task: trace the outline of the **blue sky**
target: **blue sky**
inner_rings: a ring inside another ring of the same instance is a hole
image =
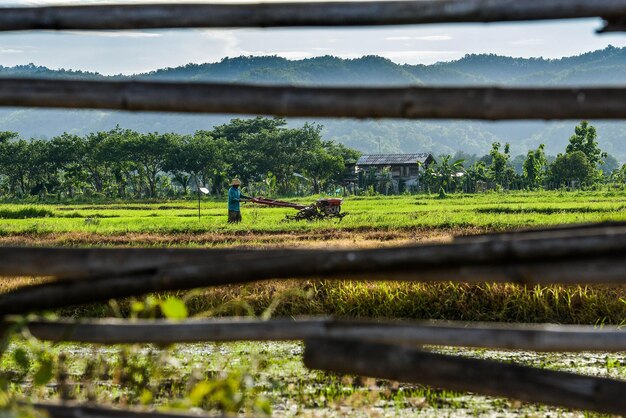
[[[278,55],[292,60],[324,55],[352,58],[368,55],[380,55],[399,63],[426,64],[457,59],[468,53],[491,53],[520,57],[536,57],[555,58],[574,55],[610,46],[626,47],[626,37],[622,34],[597,35],[593,32],[602,25],[599,18],[558,22],[491,24],[434,25],[336,29],[295,29],[181,30],[100,32],[52,32],[46,31],[30,32],[0,33],[0,65],[7,66],[32,63],[56,69],[60,68],[96,71],[105,74],[130,74],[192,63],[214,62],[228,56],[253,55]],[[60,4],[49,0],[0,0],[2,6]],[[75,0],[63,3],[86,4],[96,2]]]

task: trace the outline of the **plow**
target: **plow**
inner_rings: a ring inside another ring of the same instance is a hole
[[[255,197],[249,200],[258,204],[276,207],[288,207],[298,210],[295,214],[286,216],[286,220],[293,220],[297,221],[306,220],[311,221],[316,220],[336,218],[340,220],[347,215],[347,212],[341,212],[341,206],[343,199],[335,198],[321,198],[309,205],[305,205],[260,197]]]

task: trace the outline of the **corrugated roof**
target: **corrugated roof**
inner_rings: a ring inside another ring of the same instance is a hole
[[[425,162],[431,154],[429,153],[415,153],[413,154],[378,154],[362,155],[358,160],[356,164],[357,166],[380,165],[394,165],[411,164],[419,162]]]

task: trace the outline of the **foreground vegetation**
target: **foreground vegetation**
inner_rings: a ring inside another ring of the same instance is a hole
[[[0,361],[0,405],[21,418],[26,412],[15,404],[22,399],[95,401],[114,406],[275,415],[446,416],[502,414],[508,416],[584,416],[578,412],[392,382],[335,375],[306,369],[301,361],[301,343],[245,343],[108,347],[94,345],[41,343],[22,330],[5,341],[6,349]],[[560,192],[500,193],[396,196],[347,197],[342,208],[349,213],[343,221],[287,222],[282,220],[292,209],[245,206],[241,225],[227,225],[225,201],[204,200],[198,221],[196,203],[183,200],[144,201],[140,203],[106,202],[83,204],[0,204],[0,245],[239,247],[263,248],[288,247],[374,247],[425,242],[445,242],[458,235],[568,223],[626,220],[626,195],[616,191]],[[266,318],[273,316],[328,315],[343,317],[398,318],[626,325],[626,289],[622,287],[580,286],[546,286],[526,287],[509,284],[429,284],[389,282],[338,282],[285,280],[156,295],[58,311],[55,315],[80,317],[93,316],[158,317],[172,315],[163,307],[171,301],[185,302],[185,315],[197,317],[236,315]],[[603,353],[545,354],[429,347],[434,351],[501,360],[587,374],[626,378],[624,355]],[[3,280],[0,292],[40,281],[40,277]]]
[[[598,415],[499,398],[488,397],[375,379],[336,375],[308,369],[301,362],[303,347],[301,343],[245,343],[175,345],[167,348],[151,346],[100,347],[76,344],[49,344],[16,340],[10,346],[0,365],[4,373],[12,376],[10,387],[14,393],[40,400],[49,399],[99,402],[106,405],[165,410],[239,414],[243,411],[260,416],[357,416],[432,417],[449,416],[589,417]],[[442,353],[497,360],[578,373],[626,379],[626,365],[620,355],[605,353],[562,354],[440,348],[428,347],[426,349]],[[26,416],[21,408],[19,418]],[[4,407],[16,407],[10,403]]]

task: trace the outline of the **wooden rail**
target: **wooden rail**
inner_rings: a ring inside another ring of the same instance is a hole
[[[283,273],[278,263],[275,270],[280,274],[294,273],[295,277],[300,275],[329,273],[345,274],[350,271],[360,274],[377,274],[379,269],[388,269],[393,272],[407,268],[414,272],[425,272],[432,268],[442,268],[460,265],[498,264],[507,265],[526,260],[535,262],[555,258],[582,259],[586,257],[621,255],[626,249],[626,223],[610,223],[608,224],[571,226],[560,228],[536,229],[504,233],[457,237],[452,243],[440,244],[424,244],[394,248],[358,250],[294,250],[284,249],[262,250],[230,249],[87,248],[4,247],[0,247],[0,276],[50,276],[68,279],[93,278],[189,266],[211,266],[223,260],[225,265],[231,261],[242,260],[246,262],[267,258],[282,260],[287,265],[288,271]],[[307,265],[294,269],[302,260],[311,260]]]
[[[600,17],[613,22],[626,16],[626,0],[523,0],[427,0],[421,1],[326,2],[295,3],[219,4],[164,4],[122,5],[66,6],[30,8],[3,8],[0,13],[0,30],[9,31],[41,29],[50,30],[77,30],[176,28],[211,27],[215,28],[234,27],[336,26],[391,25],[466,22],[495,22]]]
[[[35,409],[46,412],[51,418],[203,418],[201,417],[210,418],[227,417],[227,415],[208,415],[188,414],[176,412],[167,413],[163,412],[146,411],[110,408],[94,405],[85,405],[73,402],[67,402],[62,404],[46,403],[36,403],[31,406]]]
[[[318,338],[344,338],[391,343],[509,349],[574,352],[583,351],[596,351],[613,352],[626,351],[626,329],[612,326],[597,327],[589,326],[543,324],[539,325],[453,322],[441,321],[408,322],[400,321],[346,321],[323,318],[275,319],[267,321],[241,318],[209,319],[175,322],[164,320],[140,320],[130,321],[118,319],[84,320],[34,320],[27,323],[28,331],[38,339],[59,342],[66,341],[87,343],[116,344],[153,343],[157,344],[240,341],[288,341]]]
[[[256,251],[222,250],[159,250],[0,248],[0,276],[52,276],[53,281],[18,289],[0,296],[0,315],[25,313],[153,292],[273,279],[312,278],[482,282],[626,284],[626,225],[571,228],[457,239],[451,244],[354,251],[284,250]],[[164,321],[131,323],[113,320],[60,321],[31,321],[27,325],[34,336],[55,341],[70,340],[102,343],[226,341],[241,339],[306,339],[306,366],[342,373],[359,374],[568,407],[618,414],[626,412],[626,382],[431,353],[385,342],[567,351],[625,349],[625,332],[615,328],[476,324],[378,323],[310,319],[298,321],[207,320],[172,323]],[[626,119],[626,86],[592,88],[400,87],[389,88],[261,86],[233,84],[20,79],[0,79],[0,106],[101,109],[325,117],[516,120],[521,119]],[[423,1],[249,4],[166,4],[67,6],[0,9],[0,31],[137,29],[211,27],[340,26],[512,21],[596,17],[606,19],[605,31],[626,31],[626,0],[427,0]],[[54,417],[88,417],[169,418],[175,415],[114,410],[92,406],[36,404]],[[16,324],[5,317],[4,325]]]
[[[102,249],[98,250],[9,248],[0,249],[0,259],[7,260],[0,271],[2,275],[21,275],[28,274],[54,276],[64,272],[72,279],[63,278],[13,290],[0,296],[0,314],[20,314],[155,292],[242,283],[272,279],[308,279],[312,278],[475,282],[511,282],[523,284],[622,284],[626,282],[626,227],[609,227],[596,229],[566,230],[549,234],[523,234],[513,240],[479,237],[449,244],[422,245],[407,247],[360,250],[279,250],[247,251],[239,254],[220,251],[204,250],[204,258],[196,250],[133,250],[137,262],[130,261],[131,254],[124,255],[120,250]],[[109,265],[93,261],[95,254],[102,254],[102,260],[108,260]],[[76,277],[82,266],[85,276]],[[169,254],[162,258],[157,254]],[[154,261],[149,263],[152,254]]]
[[[623,414],[626,410],[626,381],[622,381],[586,376],[503,363],[495,361],[474,359],[431,353],[404,346],[382,344],[352,340],[312,339],[305,342],[304,362],[307,367],[340,373],[374,377],[404,382],[416,383],[453,390],[466,391],[491,396],[501,396],[526,401],[537,402],[558,406],[614,414]]]
[[[538,119],[626,119],[626,87],[552,88],[450,87],[386,87],[374,88],[352,87],[306,87],[208,83],[129,81],[93,81],[77,80],[0,78],[0,106],[23,107],[111,109],[134,111],[158,111],[291,116],[372,118],[441,119],[455,118],[497,120]]]

